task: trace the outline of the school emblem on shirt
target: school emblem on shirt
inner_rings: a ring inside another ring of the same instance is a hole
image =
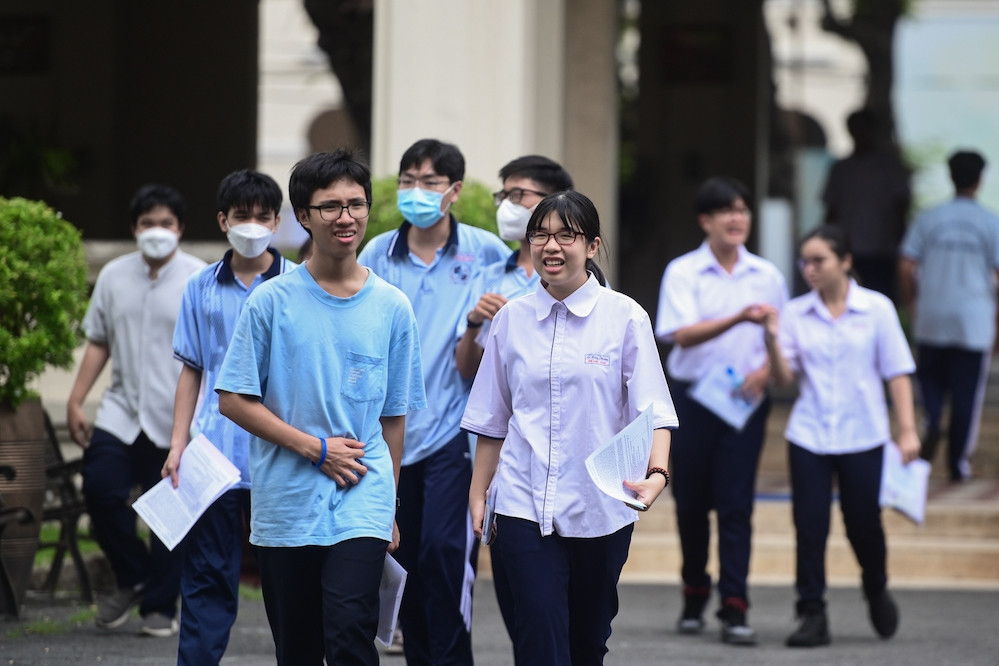
[[[451,268],[451,277],[453,282],[457,284],[464,284],[468,282],[471,276],[471,262],[458,262]]]
[[[589,354],[585,354],[584,362],[587,364],[592,364],[606,366],[610,364],[609,356],[600,354],[587,353]]]

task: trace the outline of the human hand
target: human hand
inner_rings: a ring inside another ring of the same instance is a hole
[[[756,400],[765,392],[770,379],[770,368],[768,364],[747,374],[739,388],[739,394],[746,400],[751,402]]]
[[[479,324],[487,320],[492,320],[497,312],[507,301],[505,297],[499,294],[493,293],[486,293],[481,297],[473,310],[468,315],[468,320],[474,324]]]
[[[921,446],[919,439],[914,429],[900,432],[896,443],[900,451],[903,463],[906,465],[919,457]]]
[[[167,457],[161,470],[161,477],[170,477],[173,488],[177,488],[179,484],[179,467],[182,455],[187,444],[178,445],[172,444]]]
[[[747,306],[740,312],[739,319],[744,322],[748,322],[760,325],[764,324],[767,317],[771,315],[776,315],[777,310],[771,305],[765,304],[754,304]]]
[[[391,553],[395,552],[398,548],[401,542],[401,538],[400,533],[397,522],[393,520],[392,540],[387,548],[387,552]]]
[[[360,461],[364,454],[364,444],[353,439],[342,437],[327,437],[326,457],[319,467],[322,472],[334,480],[339,486],[356,485],[368,470]]]
[[[81,406],[71,402],[67,406],[67,424],[70,436],[73,442],[82,448],[86,448],[91,435],[89,422]]]
[[[473,531],[477,539],[481,540],[483,531],[483,525],[485,510],[485,496],[481,497],[470,497],[469,502],[469,506]]]
[[[646,509],[640,509],[640,511],[647,511],[665,489],[667,484],[666,479],[662,474],[654,473],[648,479],[632,482],[625,479],[624,486],[636,494],[635,499],[645,505]]]

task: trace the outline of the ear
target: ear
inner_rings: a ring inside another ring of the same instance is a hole
[[[280,225],[281,221],[281,217],[279,213],[275,213],[274,228],[275,233],[278,229]]]
[[[227,232],[226,226],[226,222],[227,218],[226,214],[221,211],[217,212],[217,219],[220,229],[223,233]]]
[[[849,273],[853,267],[852,263],[853,259],[852,260],[852,255],[848,253],[844,255],[842,262],[844,267],[844,272]]]
[[[185,227],[183,223],[179,223],[178,226],[178,238],[182,238],[184,233]]]
[[[698,214],[698,223],[702,230],[705,235],[708,235],[711,216],[707,214]]]
[[[602,242],[600,237],[597,237],[588,243],[587,252],[587,258],[592,259],[596,254]]]
[[[452,199],[452,204],[458,200],[461,191],[463,187],[463,181],[457,181],[453,184],[453,188],[450,195],[449,195]]]
[[[311,232],[312,231],[311,227],[309,211],[308,209],[298,209],[296,212],[297,220],[301,223],[303,227],[307,229]]]

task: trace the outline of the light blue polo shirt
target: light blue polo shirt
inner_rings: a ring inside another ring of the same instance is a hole
[[[996,331],[996,271],[999,266],[999,218],[970,198],[958,197],[953,200],[925,211],[918,216],[908,230],[901,246],[901,255],[918,263],[918,291],[914,332],[917,342],[937,346],[953,346],[975,351],[990,350]]]
[[[474,281],[483,268],[508,257],[510,249],[499,237],[485,230],[461,224],[452,216],[450,237],[429,266],[409,251],[407,239],[410,223],[404,222],[399,229],[381,234],[370,241],[358,257],[358,261],[404,292],[411,303],[418,322],[425,384],[430,408],[407,416],[403,465],[417,463],[440,449],[460,433],[460,424],[471,383],[459,376],[454,355],[457,343],[464,332],[468,301]]]
[[[470,292],[470,297],[465,306],[466,313],[471,312],[485,293],[492,293],[503,295],[508,301],[535,292],[540,282],[540,275],[535,270],[530,277],[524,268],[518,264],[519,251],[515,250],[506,260],[500,261],[485,267],[476,280]],[[476,342],[479,346],[484,348],[492,321],[486,318],[480,331],[476,336]],[[467,319],[461,321],[460,328],[464,330]]]
[[[203,434],[239,469],[242,477],[236,488],[250,488],[249,459],[249,434],[219,412],[217,394],[213,389],[238,318],[251,292],[265,281],[296,267],[295,263],[284,259],[275,249],[268,249],[275,258],[269,269],[261,275],[256,276],[250,286],[244,285],[233,273],[231,266],[233,251],[229,250],[221,260],[206,267],[191,277],[185,288],[173,337],[173,357],[202,373],[205,390],[203,400],[195,420],[197,431]]]
[[[251,497],[251,544],[274,547],[329,546],[352,538],[369,537],[390,541],[396,506],[396,491],[392,459],[379,422],[382,416],[400,416],[425,407],[418,331],[411,306],[403,294],[370,271],[362,290],[348,298],[338,298],[320,288],[305,266],[267,281],[252,293],[239,320],[214,388],[257,398],[282,421],[317,437],[344,436],[363,442],[366,472],[356,485],[341,488],[303,456],[255,436],[250,437]]]

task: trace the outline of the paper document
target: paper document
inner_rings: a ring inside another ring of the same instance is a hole
[[[651,406],[604,445],[587,457],[585,464],[590,476],[599,488],[608,495],[620,500],[637,509],[647,509],[645,505],[635,499],[635,494],[623,485],[624,480],[633,481],[645,479],[652,443],[653,421],[653,411]]]
[[[390,555],[386,553],[379,593],[379,621],[376,635],[376,639],[386,647],[391,645],[397,621],[399,609],[407,577],[407,573],[399,563]]]
[[[690,397],[711,411],[728,424],[740,431],[744,428],[748,420],[762,402],[764,397],[762,393],[753,400],[746,400],[739,391],[744,379],[730,367],[718,365],[714,367],[689,390]]]
[[[170,477],[165,477],[136,500],[133,504],[134,509],[169,550],[173,550],[209,506],[220,496],[235,485],[242,478],[239,471],[204,435],[200,434],[188,444],[181,457],[178,488],[173,488]]]
[[[919,526],[924,523],[928,479],[931,469],[930,463],[918,458],[905,465],[902,461],[901,453],[896,444],[891,442],[885,444],[880,495],[880,506],[894,508]]]
[[[495,535],[495,527],[496,515],[495,511],[497,490],[495,481],[487,490],[483,520],[481,541],[483,545],[490,545]]]

